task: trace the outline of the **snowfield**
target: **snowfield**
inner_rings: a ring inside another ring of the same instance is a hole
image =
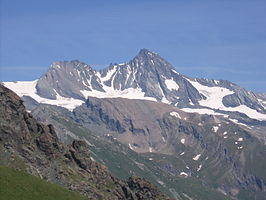
[[[5,82],[4,85],[5,86],[13,91],[19,95],[20,97],[25,96],[29,96],[33,98],[35,100],[40,103],[54,105],[63,107],[71,111],[78,106],[79,106],[84,102],[80,100],[71,98],[67,98],[63,97],[58,94],[56,95],[56,99],[54,100],[44,98],[39,96],[36,92],[36,88],[37,80],[33,80],[35,81],[27,81],[9,82]]]
[[[261,121],[264,120],[266,121],[266,114],[261,113],[245,105],[241,105],[236,107],[225,107],[222,101],[225,96],[232,94],[234,94],[234,92],[226,88],[221,87],[217,86],[211,87],[203,85],[196,81],[190,79],[187,79],[199,92],[207,98],[199,101],[199,105],[203,108],[183,108],[180,110],[190,113],[195,113],[213,115],[219,115],[228,118],[228,115],[218,112],[221,111],[238,112],[246,114],[250,118],[256,119]],[[90,97],[103,98],[118,98],[137,99],[153,101],[158,102],[154,97],[147,97],[140,87],[132,88],[128,88],[123,90],[119,89],[114,89],[113,84],[114,78],[117,72],[118,74],[117,67],[122,64],[118,64],[108,71],[105,76],[101,77],[100,73],[95,73],[98,79],[102,85],[104,92],[96,90],[89,88],[92,90],[81,90],[80,93],[86,98]],[[35,100],[40,103],[49,104],[59,106],[66,108],[71,111],[76,107],[81,105],[84,101],[78,99],[70,98],[63,97],[56,93],[56,99],[52,100],[52,99],[43,98],[36,93],[36,86],[38,79],[33,81],[4,82],[5,86],[12,90],[20,96],[30,96]],[[165,84],[169,90],[178,90],[179,86],[173,79],[165,79]],[[164,94],[160,85],[158,85],[159,90],[161,90],[162,97],[161,101],[162,103],[171,104]],[[133,82],[135,79],[135,73],[138,71],[131,72],[129,67],[126,65],[126,69],[129,73],[133,73]],[[180,115],[176,112],[171,112],[170,115],[181,119]],[[103,83],[106,81],[111,81],[111,87],[107,86]],[[85,83],[83,79],[84,85],[91,85],[91,80],[87,80],[88,84]],[[262,100],[257,99],[261,104]],[[128,81],[129,76],[128,74],[127,81]],[[192,107],[195,105],[191,103]],[[220,83],[217,80],[216,83]]]

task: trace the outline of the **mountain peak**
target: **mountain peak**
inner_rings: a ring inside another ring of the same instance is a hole
[[[143,49],[140,49],[139,53],[155,53],[145,48],[141,48]]]
[[[85,65],[85,63],[80,61],[76,59],[75,60],[65,61],[67,60],[57,61],[52,63],[51,67],[53,67],[59,65],[68,65],[66,64],[70,65],[69,64],[76,66],[74,65],[83,64]]]
[[[144,48],[139,51],[139,53],[129,62],[134,66],[139,67],[143,67],[147,69],[150,69],[159,68],[162,70],[167,70],[174,69],[173,66],[158,54],[147,49]]]
[[[150,58],[156,55],[159,55],[157,54],[156,53],[144,48],[140,50],[136,57],[143,57],[148,58],[146,57]]]

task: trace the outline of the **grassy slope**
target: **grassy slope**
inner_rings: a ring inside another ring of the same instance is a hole
[[[77,193],[72,192],[65,189],[60,186],[47,182],[29,174],[6,167],[0,165],[0,199],[7,200],[37,200],[35,199],[42,200],[68,200],[72,199],[79,200],[85,200],[86,198]]]

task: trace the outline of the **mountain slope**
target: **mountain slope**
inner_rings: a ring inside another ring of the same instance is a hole
[[[123,179],[132,176],[138,176],[143,177],[156,185],[171,196],[175,197],[177,199],[187,199],[186,195],[194,199],[202,200],[223,199],[229,199],[224,195],[211,186],[202,185],[201,180],[191,176],[187,177],[179,174],[187,170],[185,165],[179,159],[183,157],[174,155],[168,156],[164,154],[154,153],[150,153],[140,154],[130,149],[128,145],[124,145],[117,140],[119,139],[114,137],[110,134],[107,131],[105,135],[99,135],[99,128],[97,132],[93,132],[70,119],[65,117],[71,113],[65,109],[53,106],[46,105],[42,105],[34,110],[33,114],[37,116],[41,120],[54,124],[61,139],[67,142],[73,137],[83,139],[89,144],[93,159],[97,160],[107,166],[110,171],[116,176]],[[174,174],[169,170],[169,165],[176,169]],[[187,153],[193,157],[192,150],[189,154],[189,149],[187,149]],[[195,172],[196,170],[197,166],[195,166]],[[190,159],[188,155],[188,160]]]
[[[161,183],[170,193],[179,195],[186,194],[197,199],[213,199],[206,194],[198,194],[207,188],[232,198],[238,198],[244,193],[253,195],[254,199],[265,192],[265,181],[266,177],[264,171],[266,164],[264,157],[265,144],[254,136],[255,132],[248,127],[232,121],[222,116],[202,115],[184,112],[170,105],[148,101],[138,100],[131,100],[119,98],[105,99],[89,98],[85,104],[71,112],[55,106],[41,105],[33,110],[32,114],[45,121],[54,124],[58,129],[62,139],[67,138],[64,134],[70,137],[79,137],[88,141],[94,153],[93,158],[107,165],[115,175],[127,177],[131,175],[146,176],[151,181]],[[138,155],[131,153],[131,150],[138,152],[147,152]],[[193,183],[193,190],[188,190],[189,183]],[[261,165],[253,165],[254,161]],[[101,141],[106,141],[102,145]]]
[[[23,170],[46,180],[63,186],[71,190],[76,191],[92,199],[168,199],[157,188],[148,182],[141,178],[132,177],[125,181],[115,178],[107,171],[106,167],[92,160],[90,154],[87,144],[83,141],[74,140],[71,144],[65,145],[59,142],[54,129],[52,125],[44,125],[39,123],[26,111],[22,101],[17,95],[8,89],[0,85],[0,164]]]

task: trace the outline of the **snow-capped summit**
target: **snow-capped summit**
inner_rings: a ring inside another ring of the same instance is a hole
[[[184,76],[178,73],[173,66],[159,55],[146,49],[141,49],[137,55],[127,63],[117,64],[112,64],[108,67],[99,71],[94,70],[91,66],[77,60],[54,62],[46,73],[37,80],[32,82],[3,83],[8,87],[17,93],[21,96],[30,96],[34,99],[39,102],[58,105],[72,110],[86,100],[89,96],[100,98],[112,98],[119,97],[131,99],[139,99],[155,101],[171,104],[188,112],[195,112],[203,114],[210,114],[227,116],[228,112],[241,113],[250,118],[261,120],[266,120],[266,95],[254,93],[246,90],[228,81],[219,80],[195,79]]]

